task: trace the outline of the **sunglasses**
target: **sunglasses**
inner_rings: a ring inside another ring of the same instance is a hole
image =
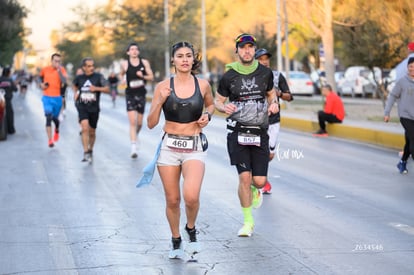
[[[243,42],[251,42],[255,43],[256,42],[256,38],[254,36],[250,35],[243,34],[236,38],[236,42],[237,44]]]

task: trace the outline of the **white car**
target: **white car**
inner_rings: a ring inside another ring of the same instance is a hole
[[[286,77],[286,75],[284,75],[288,81],[289,88],[291,93],[294,95],[303,95],[312,96],[314,93],[314,87],[312,79],[311,80],[310,75],[302,71],[290,71],[289,73],[289,77]]]
[[[334,77],[336,85],[338,86],[338,84],[344,77],[344,71],[338,71],[334,73]]]
[[[338,92],[341,96],[346,95],[350,95],[353,97],[357,96],[366,97],[367,95],[374,96],[376,91],[377,86],[373,77],[373,75],[369,68],[364,66],[352,66],[347,68],[342,79],[339,80],[337,88]],[[381,81],[382,77],[381,69],[375,66],[374,70],[377,81]]]

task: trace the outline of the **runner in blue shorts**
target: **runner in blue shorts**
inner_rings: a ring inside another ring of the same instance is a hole
[[[57,53],[54,53],[51,58],[52,64],[42,69],[39,76],[40,76],[41,82],[40,86],[43,91],[43,95],[42,100],[44,108],[44,112],[46,117],[46,131],[48,138],[48,147],[54,147],[54,143],[59,140],[59,115],[62,104],[61,87],[63,83],[66,83],[66,79],[67,75],[65,68],[61,64],[61,55]],[[52,131],[52,122],[54,123],[55,127],[54,131]],[[52,138],[52,132],[54,133]]]

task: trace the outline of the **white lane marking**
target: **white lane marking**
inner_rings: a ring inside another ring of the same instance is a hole
[[[409,235],[414,235],[414,227],[404,224],[398,223],[397,223],[392,223],[388,224],[395,228],[406,233],[411,234]]]
[[[52,256],[57,270],[65,271],[65,275],[66,274],[74,275],[79,274],[76,267],[67,237],[64,230],[63,226],[49,225],[49,247],[51,255]]]

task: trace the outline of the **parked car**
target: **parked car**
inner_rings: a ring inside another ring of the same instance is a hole
[[[373,75],[371,71],[368,67],[362,66],[351,66],[346,69],[344,74],[344,78],[338,82],[338,86],[337,88],[338,92],[341,96],[346,95],[351,95],[352,97],[359,96],[364,97],[371,96],[375,95],[377,85],[375,82]],[[381,70],[380,68],[376,67],[374,69],[376,81],[382,81]]]
[[[338,86],[338,84],[344,77],[345,72],[343,71],[336,71],[334,74],[334,75],[336,86]]]
[[[329,84],[328,83],[325,71],[315,70],[310,75],[312,80],[314,84],[315,94],[320,94],[321,92],[321,86],[327,84]],[[338,87],[338,84],[340,80],[344,77],[344,71],[336,71],[334,74],[334,76],[336,87]]]
[[[288,83],[290,90],[290,92],[294,95],[303,95],[312,96],[314,92],[314,84],[311,78],[310,79],[310,75],[302,71],[290,71],[289,74],[289,78]]]
[[[3,89],[0,89],[0,140],[5,140],[7,137],[6,110],[5,94]]]
[[[396,81],[396,71],[397,70],[393,69],[389,72],[388,76],[384,77],[383,80],[388,93],[389,94],[391,92],[395,85]]]

